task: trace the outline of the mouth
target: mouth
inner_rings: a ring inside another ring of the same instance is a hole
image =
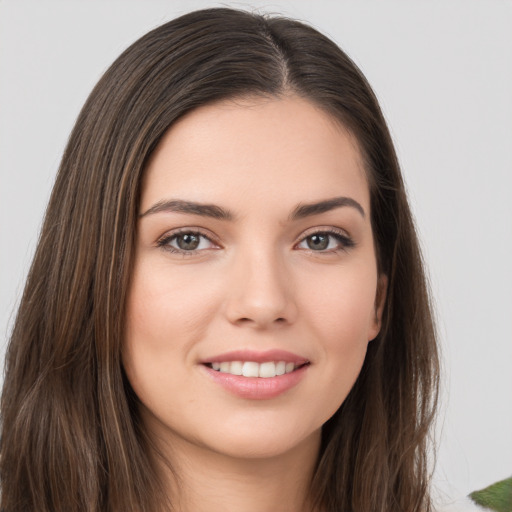
[[[210,379],[230,393],[244,399],[257,400],[264,400],[276,398],[295,388],[305,377],[309,372],[309,368],[313,363],[305,357],[283,350],[275,349],[266,351],[244,350],[237,350],[208,357],[199,362],[205,373]]]
[[[277,377],[283,375],[289,374],[310,364],[309,361],[298,363],[283,360],[262,362],[237,360],[235,361],[219,361],[203,364],[207,367],[218,372],[237,376],[241,376],[251,378],[264,378],[262,379]]]

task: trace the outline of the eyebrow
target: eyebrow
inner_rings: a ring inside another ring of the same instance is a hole
[[[192,214],[227,221],[232,221],[236,219],[236,215],[231,211],[214,204],[207,204],[190,201],[175,199],[177,200],[163,200],[158,202],[143,213],[139,215],[140,218],[153,214],[164,212],[172,212]],[[327,212],[340,207],[350,207],[355,208],[365,219],[365,212],[362,206],[355,200],[349,197],[337,197],[316,202],[297,205],[289,216],[288,221],[294,221]]]
[[[359,202],[349,197],[345,197],[341,196],[317,202],[303,204],[299,204],[292,212],[289,217],[289,220],[298,220],[307,217],[327,212],[340,207],[351,207],[356,209],[360,213],[363,218],[365,218],[365,211]]]
[[[185,213],[203,216],[221,220],[231,221],[235,219],[235,215],[231,212],[219,206],[212,204],[205,204],[196,202],[181,200],[164,200],[158,202],[139,216],[141,217],[162,212],[170,212]]]

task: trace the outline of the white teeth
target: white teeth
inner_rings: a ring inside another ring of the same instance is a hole
[[[276,376],[276,366],[274,362],[266,362],[259,365],[259,377],[265,378],[274,377]]]
[[[233,374],[234,375],[242,375],[243,373],[243,363],[240,361],[232,361],[231,364],[229,373]]]
[[[286,373],[290,373],[296,369],[295,364],[291,362],[279,361],[276,362],[272,361],[261,363],[246,361],[235,361],[229,362],[219,362],[211,363],[212,369],[223,373],[227,373],[238,376],[242,375],[245,377],[252,377],[269,378],[282,375]]]
[[[258,377],[259,375],[259,367],[258,363],[254,362],[244,362],[243,364],[242,371],[242,375],[245,377]]]

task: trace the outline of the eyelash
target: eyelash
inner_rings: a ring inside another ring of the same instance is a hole
[[[298,245],[306,241],[310,238],[316,235],[326,235],[335,239],[339,246],[333,249],[320,250],[306,249],[309,253],[314,254],[331,254],[346,251],[355,246],[354,240],[347,235],[344,231],[334,228],[329,228],[325,229],[321,229],[310,232],[305,235],[301,239],[296,245]]]
[[[197,230],[185,228],[174,232],[170,234],[167,234],[157,241],[157,246],[167,251],[175,254],[179,254],[184,256],[196,254],[201,251],[195,250],[185,250],[170,246],[170,242],[180,236],[185,235],[193,235],[207,240],[213,244],[215,244],[211,237]]]
[[[355,246],[355,242],[342,231],[334,228],[327,228],[314,231],[302,237],[295,245],[296,246],[304,242],[308,239],[316,235],[326,235],[335,239],[338,243],[339,247],[332,249],[322,250],[304,249],[313,254],[331,254],[346,251]],[[214,240],[209,236],[199,231],[191,229],[184,229],[165,235],[157,241],[157,246],[165,250],[174,254],[179,254],[183,256],[194,255],[202,251],[197,249],[191,250],[185,250],[170,246],[170,242],[174,240],[181,235],[193,235],[208,240],[211,244],[216,244]]]

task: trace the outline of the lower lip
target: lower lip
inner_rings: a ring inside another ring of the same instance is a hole
[[[296,386],[305,375],[309,365],[305,365],[297,369],[290,373],[274,377],[264,378],[239,376],[214,370],[206,366],[202,365],[203,369],[207,372],[208,376],[225,389],[231,393],[242,398],[254,400],[266,400],[275,398]]]

